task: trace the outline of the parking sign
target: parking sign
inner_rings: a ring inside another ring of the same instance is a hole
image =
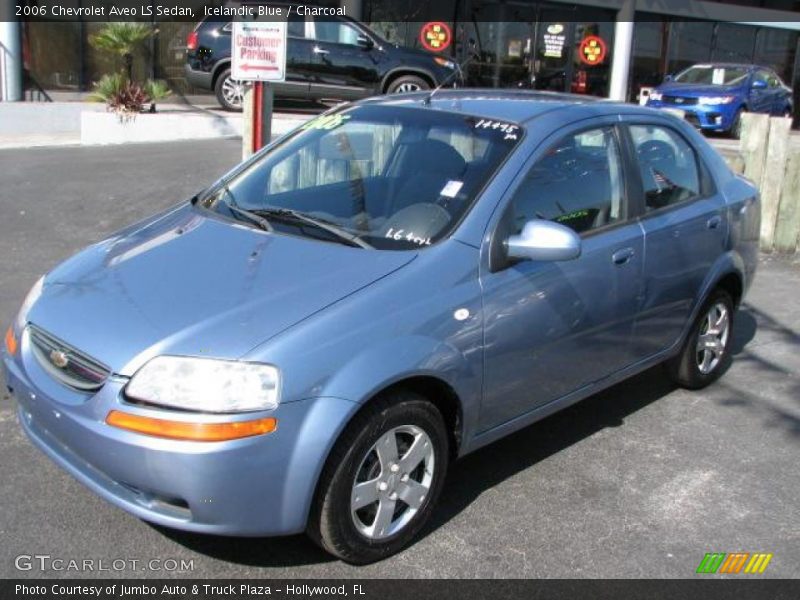
[[[240,80],[259,81],[285,81],[286,52],[286,21],[266,21],[252,22],[234,21],[232,40],[232,78]]]

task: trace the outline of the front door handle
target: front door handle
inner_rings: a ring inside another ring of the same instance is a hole
[[[628,263],[634,255],[635,253],[633,248],[627,247],[629,248],[623,248],[618,250],[612,254],[612,262],[616,265],[622,265]]]
[[[707,228],[711,230],[717,229],[720,225],[722,221],[721,217],[719,216],[712,216],[706,223]]]
[[[329,51],[318,46],[314,46],[312,51],[316,54],[324,55],[329,54]]]

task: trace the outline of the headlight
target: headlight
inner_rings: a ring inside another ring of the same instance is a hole
[[[705,97],[701,96],[698,100],[699,104],[709,105],[713,105],[728,104],[734,100],[734,96],[717,96]]]
[[[27,316],[30,309],[40,296],[42,292],[44,280],[44,276],[41,276],[36,282],[29,291],[20,308],[15,322],[15,326],[18,332],[21,332],[25,327],[27,320]]]
[[[663,100],[662,99],[663,94],[654,90],[652,91],[651,91],[648,97],[649,100],[659,101]]]
[[[128,384],[124,393],[130,398],[158,405],[193,411],[225,413],[275,409],[279,404],[280,373],[276,367],[263,364],[177,356],[161,356],[153,359],[139,369]]]
[[[442,57],[436,56],[433,60],[439,65],[451,69],[455,69],[456,65],[453,61],[446,59]]]

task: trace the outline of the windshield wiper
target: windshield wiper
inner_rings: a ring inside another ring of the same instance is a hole
[[[326,220],[314,217],[292,209],[275,207],[267,207],[258,209],[253,211],[257,216],[263,214],[281,219],[289,219],[302,222],[332,233],[340,239],[350,245],[368,249],[374,247],[362,239],[357,235],[352,233],[336,224]]]
[[[227,200],[226,205],[229,210],[242,217],[264,230],[268,232],[273,232],[274,229],[267,219],[264,218],[252,211],[241,208],[236,201],[234,196],[225,182],[222,187],[227,196]]]

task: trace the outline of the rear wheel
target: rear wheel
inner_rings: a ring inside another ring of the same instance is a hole
[[[218,76],[215,86],[215,94],[218,102],[224,109],[232,111],[243,111],[244,94],[246,83],[232,78],[230,69],[226,69]]]
[[[719,289],[713,292],[701,309],[680,353],[668,363],[668,370],[673,380],[683,387],[690,389],[700,389],[715,381],[722,373],[730,357],[734,308],[731,296],[723,290]]]
[[[394,391],[375,401],[354,419],[337,442],[322,475],[309,522],[308,534],[327,551],[344,560],[356,564],[364,564],[383,559],[399,551],[410,543],[427,521],[441,490],[448,464],[448,440],[443,418],[435,406],[417,394],[406,391]]]
[[[403,75],[392,81],[387,88],[387,93],[406,93],[426,90],[430,89],[429,83],[420,77],[412,75]]]

